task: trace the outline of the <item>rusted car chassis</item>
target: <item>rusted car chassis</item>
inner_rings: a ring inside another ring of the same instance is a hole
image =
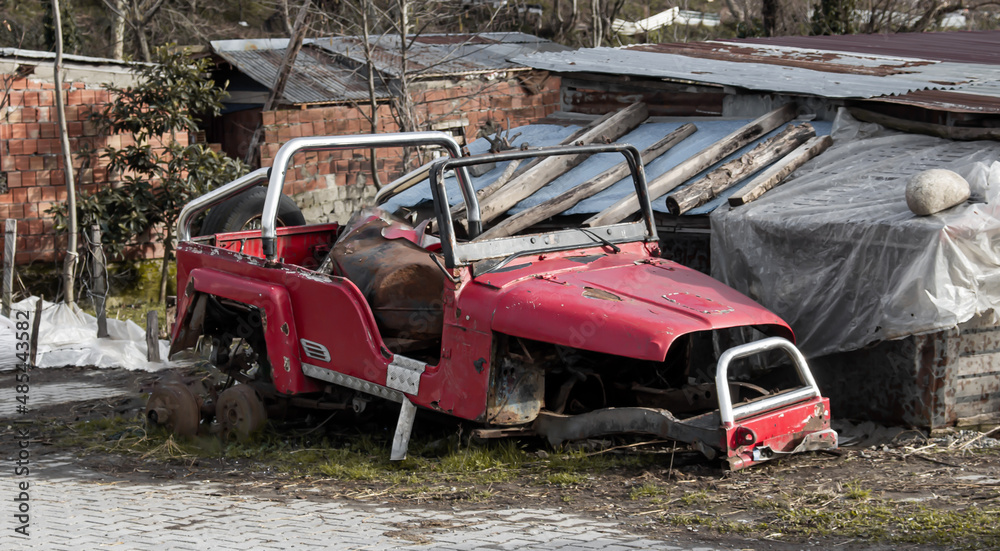
[[[259,170],[190,203],[180,217],[178,254],[178,321],[173,329],[171,353],[211,342],[213,363],[238,383],[192,390],[184,384],[163,385],[150,399],[148,418],[187,434],[209,425],[241,435],[261,427],[268,408],[284,405],[360,410],[375,397],[401,403],[391,458],[404,458],[416,409],[425,408],[481,423],[480,437],[538,433],[554,444],[605,435],[643,433],[687,443],[736,469],[788,452],[836,447],[827,400],[822,397],[786,323],[750,299],[698,272],[659,257],[658,241],[643,169],[635,147],[620,144],[547,148],[461,158],[459,145],[446,134],[429,132],[292,139],[277,153],[272,170]],[[642,209],[641,220],[608,226],[579,228],[483,240],[477,196],[466,171],[468,166],[541,156],[579,154],[625,156]],[[296,152],[417,146],[441,148],[447,155],[428,168],[434,207],[434,220],[415,225],[375,208],[360,212],[348,223],[276,228],[275,220],[286,173]],[[259,229],[192,238],[191,225],[199,214],[264,181],[268,182]],[[777,353],[785,358],[783,369],[796,384],[777,392],[758,384],[776,374],[764,364]],[[454,220],[445,175],[454,175],[467,207],[464,220]],[[716,361],[713,349],[736,330],[767,337],[726,349]]]

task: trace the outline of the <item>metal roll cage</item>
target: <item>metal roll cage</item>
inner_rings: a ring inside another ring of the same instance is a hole
[[[548,147],[463,157],[458,143],[450,135],[440,132],[414,132],[294,138],[283,145],[275,155],[272,168],[261,168],[191,201],[183,209],[178,220],[178,237],[181,242],[191,240],[191,224],[198,215],[243,191],[267,181],[268,185],[262,213],[261,239],[264,256],[270,262],[276,261],[276,216],[287,173],[292,167],[292,159],[297,153],[395,147],[440,146],[450,157],[437,160],[430,168],[431,189],[442,242],[442,252],[448,269],[482,259],[503,257],[540,247],[531,236],[517,236],[478,242],[459,243],[455,233],[443,176],[448,170],[456,173],[461,192],[467,206],[468,235],[473,241],[482,231],[481,214],[477,197],[467,170],[470,165],[494,162],[504,162],[531,157],[607,153],[619,153],[624,156],[631,172],[644,223],[625,223],[600,228],[601,237],[595,237],[597,228],[585,230],[573,229],[546,233],[543,250],[552,251],[591,245],[598,239],[618,243],[640,240],[649,241],[657,239],[652,208],[639,152],[634,146],[626,144],[604,144]]]

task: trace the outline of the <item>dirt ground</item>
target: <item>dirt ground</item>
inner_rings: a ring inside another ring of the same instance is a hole
[[[249,479],[257,482],[254,491],[277,501],[307,496],[450,509],[469,507],[563,507],[604,519],[616,519],[638,534],[667,537],[680,533],[703,540],[708,545],[760,549],[800,549],[804,547],[856,549],[905,549],[1000,548],[1000,449],[997,441],[982,433],[960,431],[931,438],[915,430],[902,431],[887,443],[796,455],[731,473],[695,454],[663,442],[642,445],[622,441],[597,443],[580,452],[555,451],[532,439],[519,440],[514,448],[520,455],[516,465],[494,461],[452,469],[412,470],[403,476],[343,476],[272,461],[274,454],[234,453],[215,447],[198,454],[183,450],[170,454],[169,436],[143,436],[144,451],[129,449],[120,433],[140,431],[144,397],[162,374],[80,368],[35,370],[32,385],[80,380],[129,390],[125,396],[37,408],[32,417],[41,428],[42,453],[72,451],[86,468],[139,481]],[[286,431],[308,435],[291,446],[320,446],[315,425],[322,423],[324,445],[339,434],[359,432],[353,421],[313,420],[272,423],[270,430],[279,435]],[[418,417],[417,431],[434,432],[452,448],[475,445],[453,435],[455,428]],[[391,423],[375,417],[364,431],[383,430],[387,434],[375,438],[377,449],[390,439]],[[86,427],[101,420],[118,420],[119,425],[79,438]],[[445,464],[447,452],[431,453],[417,465]],[[4,373],[0,380],[12,384],[13,373]],[[1,429],[9,437],[13,429],[9,426]]]

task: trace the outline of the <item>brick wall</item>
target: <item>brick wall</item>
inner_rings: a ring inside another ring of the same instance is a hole
[[[479,129],[489,120],[506,126],[508,118],[512,127],[530,124],[558,110],[560,102],[559,78],[546,79],[539,92],[529,91],[515,79],[486,82],[478,80],[458,81],[434,81],[418,83],[412,88],[419,120],[432,129],[448,131],[474,139]],[[343,105],[302,109],[289,109],[262,113],[263,139],[260,148],[262,166],[270,166],[277,151],[288,140],[298,137],[324,135],[345,135],[372,132],[367,117],[370,108]],[[314,153],[297,155],[285,192],[290,195],[296,195],[334,185],[363,188],[371,185],[368,164],[363,152],[345,151],[318,154]],[[383,184],[404,173],[401,150],[389,150],[380,154],[379,175]],[[382,104],[379,108],[379,132],[399,132],[388,106]]]
[[[0,116],[0,170],[6,185],[0,185],[0,220],[11,218],[18,220],[17,264],[24,264],[36,261],[54,261],[61,257],[67,241],[65,234],[57,236],[52,217],[45,211],[52,206],[67,199],[67,193],[55,102],[55,88],[53,83],[24,78],[12,81],[5,116]],[[101,135],[88,119],[89,114],[109,100],[109,93],[94,84],[63,83],[66,90],[65,111],[77,189],[92,192],[99,186],[109,184],[107,162],[96,155],[79,155],[88,149],[96,151],[106,146],[121,147],[130,144],[131,136]],[[148,245],[139,249],[141,254],[155,255],[158,248]],[[182,133],[177,138],[187,140],[186,134]]]

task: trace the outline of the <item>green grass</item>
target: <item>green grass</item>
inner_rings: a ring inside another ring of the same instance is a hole
[[[546,476],[546,482],[549,484],[563,487],[572,486],[578,486],[584,483],[587,478],[581,474],[562,471],[553,473]]]
[[[997,511],[985,511],[977,507],[969,507],[957,510],[937,510],[926,507],[881,500],[872,500],[864,503],[853,503],[843,509],[819,510],[808,508],[797,508],[779,512],[771,527],[786,534],[817,536],[833,536],[899,543],[915,543],[967,549],[997,548],[1000,544],[1000,516]]]
[[[667,490],[651,483],[646,483],[640,486],[634,487],[630,491],[629,496],[631,500],[647,499],[667,494]]]
[[[347,481],[381,482],[396,485],[433,485],[441,483],[479,485],[508,482],[525,475],[555,486],[580,486],[595,472],[633,466],[638,463],[630,457],[588,456],[580,453],[554,454],[543,460],[524,450],[516,440],[485,441],[443,450],[434,442],[424,442],[415,434],[407,459],[398,463],[389,460],[390,441],[365,434],[316,438],[290,431],[282,434],[270,424],[254,440],[225,442],[211,435],[186,439],[173,437],[160,428],[147,428],[141,416],[131,419],[115,417],[75,423],[62,432],[59,443],[63,445],[135,456],[158,461],[187,461],[197,458],[239,461],[246,466],[266,467],[293,476],[332,478]],[[469,492],[478,499],[485,499],[487,494]]]

